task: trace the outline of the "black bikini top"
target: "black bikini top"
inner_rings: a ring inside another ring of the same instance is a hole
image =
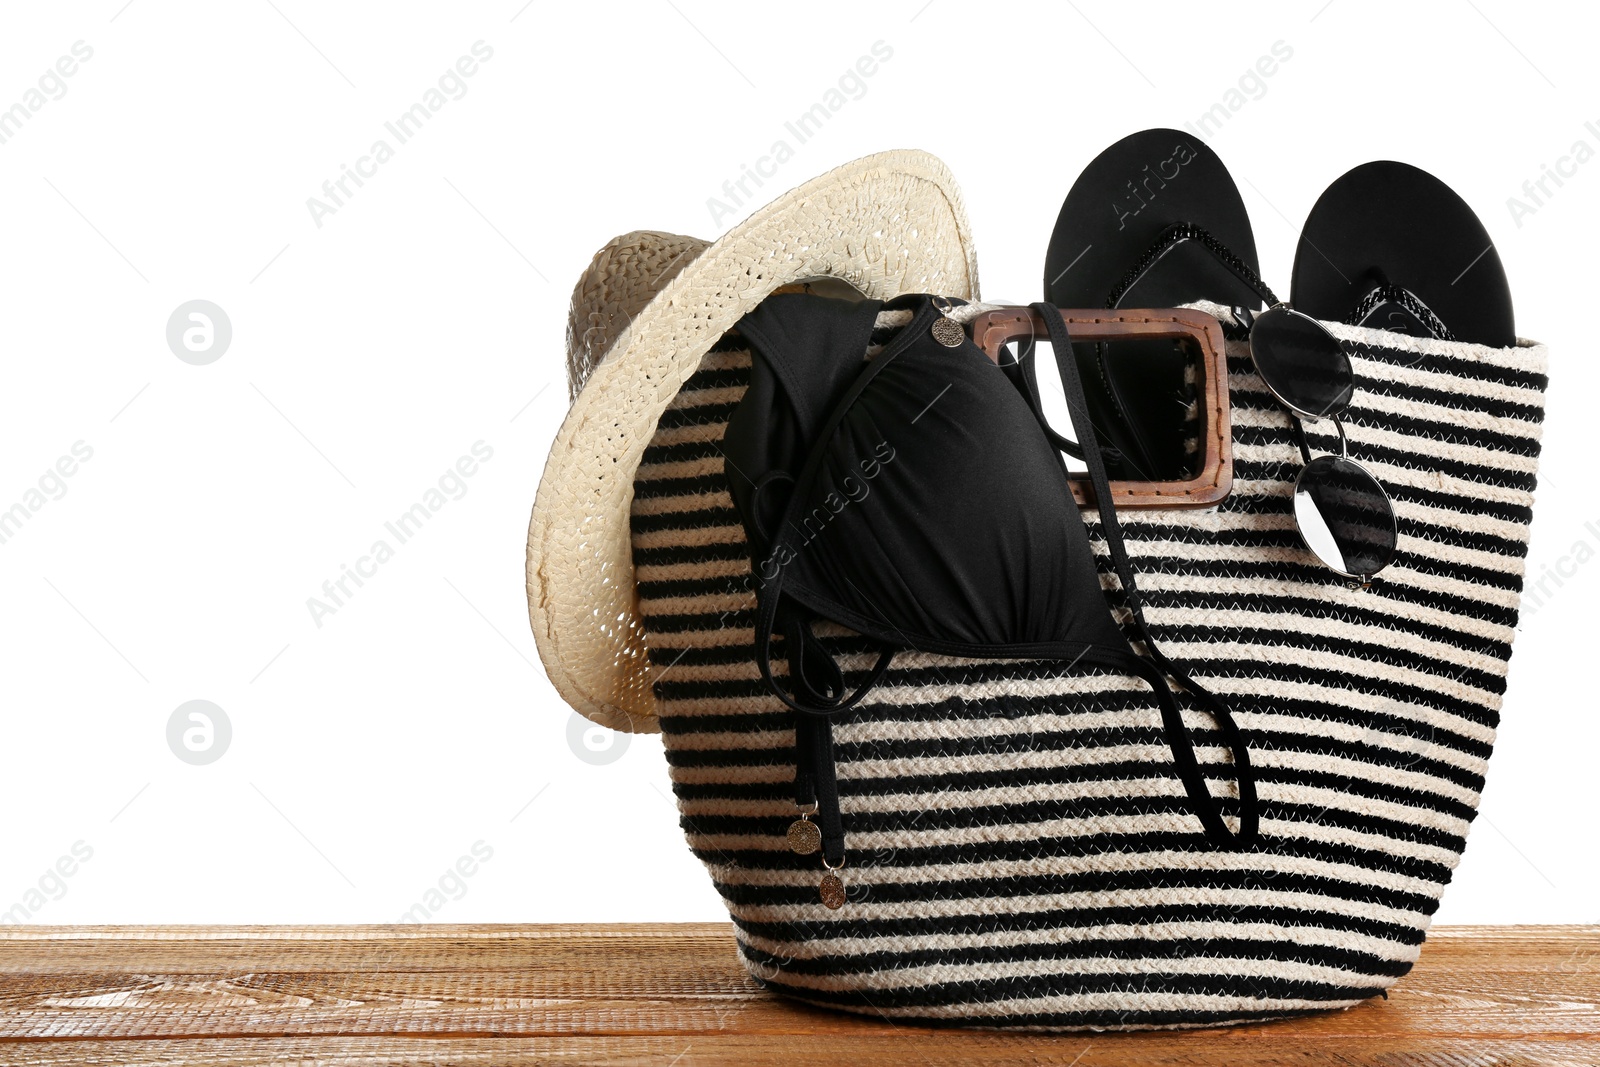
[[[749,388],[729,421],[723,443],[727,484],[750,541],[756,595],[756,660],[765,685],[799,716],[798,802],[818,802],[825,856],[835,864],[843,857],[827,721],[855,706],[881,680],[899,649],[963,657],[1062,660],[1138,675],[1155,689],[1176,768],[1209,839],[1228,847],[1253,840],[1259,817],[1245,743],[1226,706],[1179,671],[1150,641],[1064,324],[1053,306],[1036,304],[1048,326],[1079,442],[1064,441],[1045,424],[1031,353],[998,367],[923,294],[891,301],[843,301],[806,293],[771,296],[737,325],[754,354]],[[1184,686],[1212,715],[1233,756],[1241,801],[1238,835],[1229,831],[1199,767],[1168,678]],[[1136,654],[1111,613],[1060,451],[1082,449],[1113,561],[1147,657]],[[811,630],[816,619],[831,619],[879,645],[877,663],[853,688]],[[864,361],[880,310],[908,311],[910,320],[868,361]],[[773,635],[782,636],[788,686],[772,673]]]

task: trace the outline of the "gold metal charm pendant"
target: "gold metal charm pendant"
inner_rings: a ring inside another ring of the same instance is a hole
[[[803,814],[800,818],[792,822],[788,827],[786,836],[789,847],[795,854],[808,855],[817,852],[821,845],[821,834],[817,826],[809,820],[809,814]]]
[[[961,325],[948,315],[952,307],[943,297],[934,297],[933,301],[940,317],[933,324],[931,330],[932,335],[942,346],[954,348],[960,346],[965,339],[965,333]]]
[[[843,859],[837,864],[830,864],[825,855],[821,860],[826,872],[819,883],[819,895],[822,903],[831,910],[839,910],[847,901],[846,889],[842,879],[835,873],[845,865]]]

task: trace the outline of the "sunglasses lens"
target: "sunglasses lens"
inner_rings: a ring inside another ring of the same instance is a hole
[[[1349,404],[1354,388],[1354,380],[1350,362],[1336,339],[1314,318],[1287,308],[1273,308],[1256,317],[1249,339],[1252,358],[1263,379],[1280,400],[1300,414],[1314,418],[1336,414]]]
[[[1338,456],[1320,456],[1302,470],[1295,488],[1295,514],[1298,527],[1308,547],[1328,566],[1350,577],[1369,578],[1393,562],[1397,543],[1396,519],[1387,494],[1373,475],[1357,462]]]

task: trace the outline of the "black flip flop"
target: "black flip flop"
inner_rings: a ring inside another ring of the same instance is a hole
[[[1352,169],[1326,188],[1307,217],[1296,254],[1291,285],[1291,303],[1298,310],[1320,319],[1347,322],[1418,336],[1439,337],[1502,348],[1516,343],[1512,300],[1502,263],[1481,221],[1461,197],[1433,175],[1402,162],[1376,161]]]
[[[1052,234],[1045,262],[1044,289],[1047,301],[1066,308],[1169,307],[1199,299],[1255,310],[1262,303],[1256,293],[1196,240],[1181,241],[1163,248],[1163,240],[1178,223],[1198,227],[1235,256],[1252,276],[1258,268],[1253,232],[1239,191],[1219,158],[1200,140],[1179,130],[1153,129],[1130,135],[1105,150],[1086,167],[1068,193]],[[1184,379],[1189,353],[1165,342],[1119,342],[1113,345],[1074,346],[1092,416],[1103,440],[1111,478],[1142,481],[1187,478],[1193,458],[1185,448],[1186,429],[1180,412],[1189,395]]]

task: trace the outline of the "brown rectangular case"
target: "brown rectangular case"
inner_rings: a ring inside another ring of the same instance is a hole
[[[1060,313],[1074,342],[1094,342],[1132,339],[1173,338],[1192,343],[1198,356],[1199,464],[1193,477],[1179,481],[1110,481],[1113,504],[1120,509],[1194,509],[1214,506],[1228,496],[1232,483],[1231,429],[1224,341],[1219,321],[1203,312],[1186,309],[1124,309],[1113,312],[1062,308]],[[1018,306],[983,312],[968,324],[974,343],[996,362],[1005,343],[1032,338],[1049,339],[1043,319],[1032,308]],[[1092,488],[1085,472],[1070,472],[1071,490],[1079,505],[1092,504]]]

